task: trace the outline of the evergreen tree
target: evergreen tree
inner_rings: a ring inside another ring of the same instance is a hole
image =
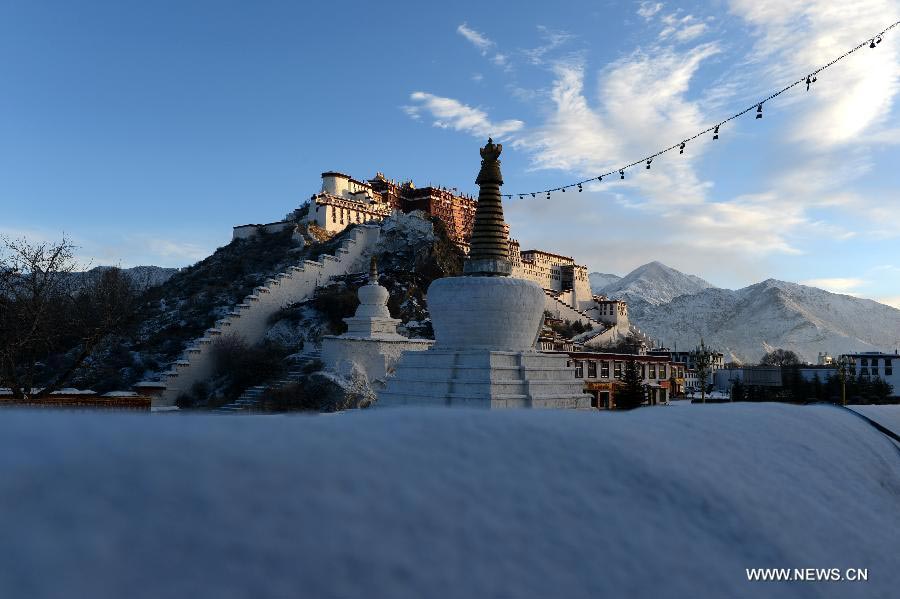
[[[691,354],[692,359],[697,376],[701,391],[701,402],[705,404],[705,399],[709,376],[711,376],[714,357],[713,353],[705,344],[702,338],[700,344]]]
[[[731,400],[734,402],[745,401],[746,390],[744,384],[739,380],[735,380],[732,387],[731,396]]]
[[[879,404],[888,403],[888,400],[893,391],[893,387],[882,378],[878,377],[872,383],[872,402]]]
[[[816,401],[826,401],[826,396],[825,391],[821,380],[817,372],[812,382],[812,394]]]
[[[621,380],[621,385],[617,386],[615,397],[616,409],[633,409],[639,407],[644,401],[645,395],[639,366],[634,358],[629,358],[625,364]]]

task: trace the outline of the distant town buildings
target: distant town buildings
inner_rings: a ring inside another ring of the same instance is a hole
[[[646,392],[648,405],[666,403],[669,399],[684,394],[686,369],[683,365],[671,362],[667,356],[654,354],[630,354],[611,352],[576,350],[568,350],[569,363],[574,369],[576,378],[584,381],[584,391],[592,396],[591,406],[596,408],[607,409],[614,408],[616,390],[620,387],[626,363],[630,360],[635,360]]]
[[[696,353],[692,351],[676,351],[664,347],[655,349],[650,352],[655,355],[667,355],[672,362],[683,365],[687,370],[696,371],[697,366],[696,361]],[[724,359],[724,354],[717,351],[711,351],[710,371],[707,380],[707,384],[712,384],[716,372],[724,368],[725,364]]]

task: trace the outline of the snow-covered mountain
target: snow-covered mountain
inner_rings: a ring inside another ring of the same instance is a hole
[[[134,267],[122,269],[123,273],[130,278],[139,289],[145,289],[161,285],[167,281],[180,270],[177,268],[169,268],[154,266],[137,266]],[[107,266],[98,266],[86,271],[78,271],[71,274],[77,284],[81,284],[88,279],[111,267]]]
[[[589,283],[591,288],[594,293],[600,293],[601,289],[622,279],[622,277],[614,274],[606,273],[593,272],[589,274]]]
[[[793,350],[804,360],[815,363],[819,352],[840,353],[851,351],[889,351],[900,348],[900,310],[871,300],[833,293],[816,288],[771,279],[737,290],[716,288],[700,278],[682,273],[658,262],[652,262],[636,269],[626,276],[600,286],[592,285],[593,292],[628,301],[630,320],[652,337],[671,347],[690,349],[697,345],[701,337],[710,345],[726,354],[726,359],[754,364],[768,351],[777,348]]]
[[[835,354],[851,351],[889,351],[900,347],[900,310],[871,300],[833,293],[816,288],[771,279],[736,291],[716,288],[709,288],[693,294],[679,296],[667,303],[655,306],[646,306],[631,318],[645,331],[670,347],[675,345],[683,349],[694,348],[701,337],[710,345],[726,354],[726,359],[750,363],[758,361],[766,352],[776,348],[792,350],[805,360],[814,363],[820,350]]]
[[[688,275],[667,266],[659,262],[655,261],[636,268],[626,276],[598,288],[594,287],[591,280],[593,293],[602,294],[612,298],[624,299],[631,304],[646,303],[653,305],[659,305],[667,303],[679,296],[698,292],[711,287],[710,283],[693,275]]]
[[[142,287],[152,287],[161,285],[180,270],[177,268],[169,268],[154,266],[138,266],[124,269],[122,271],[130,276],[135,283]]]

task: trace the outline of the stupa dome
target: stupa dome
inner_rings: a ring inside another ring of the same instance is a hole
[[[387,306],[387,302],[389,298],[389,291],[378,283],[378,279],[377,268],[374,256],[372,256],[370,267],[369,282],[358,289],[358,296],[360,303],[355,313],[355,318],[368,318],[372,317],[385,318],[390,318],[390,314]]]

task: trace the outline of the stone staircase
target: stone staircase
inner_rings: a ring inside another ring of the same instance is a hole
[[[238,399],[231,403],[215,409],[216,413],[249,413],[258,408],[266,393],[299,380],[309,362],[320,359],[321,351],[317,346],[314,350],[303,353],[301,357],[297,359],[285,375],[276,380],[252,387],[244,391]]]
[[[578,321],[585,325],[590,325],[594,329],[603,330],[607,325],[594,319],[584,312],[565,303],[550,291],[545,290],[546,297],[545,310],[557,317],[563,320]]]
[[[582,393],[583,381],[574,377],[574,370],[565,366],[567,356],[547,353],[496,351],[490,352],[433,349],[423,352],[408,352],[398,365],[395,375],[387,381],[386,388],[378,393],[378,406],[410,405],[440,405],[489,408],[587,407],[590,401]],[[561,400],[572,405],[560,405]],[[476,397],[491,399],[472,399]]]
[[[213,412],[234,414],[235,413],[248,413],[258,406],[264,394],[270,388],[266,385],[258,385],[245,390],[237,400],[231,403],[215,409]]]
[[[162,375],[161,381],[146,381],[142,384],[157,383],[160,390],[153,399],[153,407],[173,406],[178,396],[187,391],[197,382],[208,379],[212,375],[213,367],[211,356],[212,343],[223,334],[238,334],[248,343],[253,344],[262,340],[267,329],[269,317],[282,308],[310,297],[317,287],[326,283],[336,276],[367,270],[363,255],[379,240],[380,226],[360,224],[351,230],[334,255],[322,255],[318,261],[306,260],[267,280],[265,285],[258,287],[213,327],[207,330],[204,336],[194,341],[185,351],[183,356],[172,364],[170,370]],[[247,401],[237,406],[241,399],[228,406],[240,407],[252,402],[255,397],[241,397]]]

